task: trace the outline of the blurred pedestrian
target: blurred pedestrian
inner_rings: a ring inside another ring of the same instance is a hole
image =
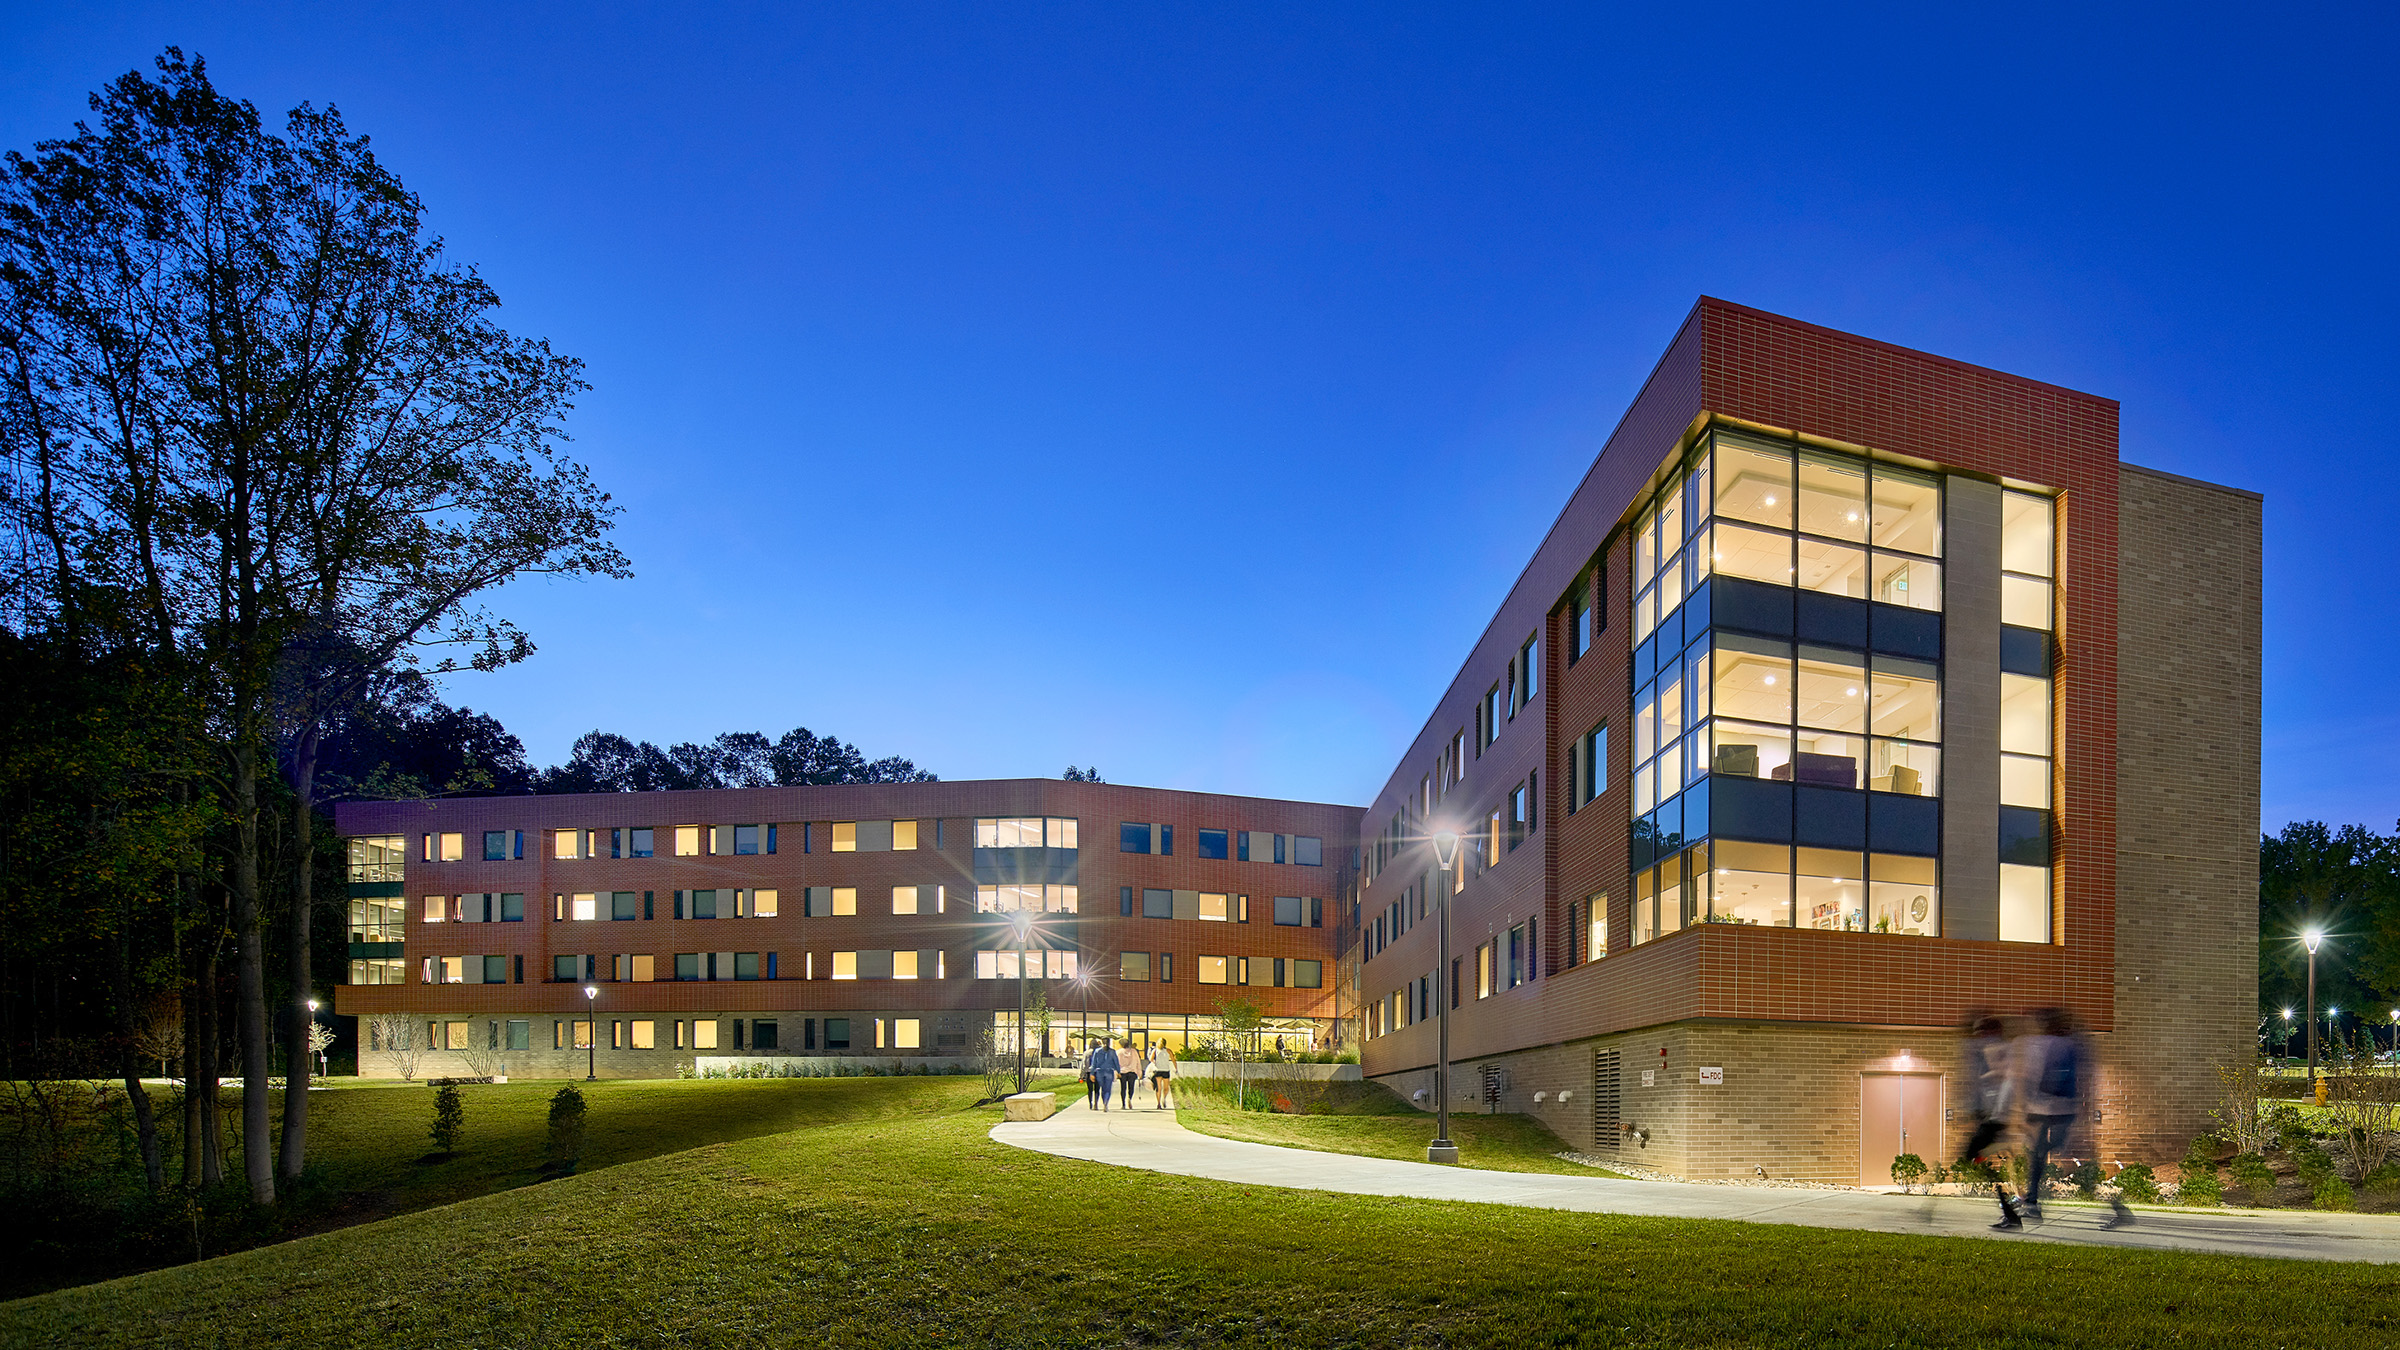
[[[1148,1066],[1154,1092],[1154,1109],[1165,1110],[1171,1098],[1174,1056],[1163,1039],[1152,1044]]]
[[[1091,1066],[1093,1075],[1098,1085],[1099,1107],[1103,1114],[1110,1109],[1111,1094],[1120,1070],[1119,1058],[1110,1041],[1102,1039],[1094,1051]]]

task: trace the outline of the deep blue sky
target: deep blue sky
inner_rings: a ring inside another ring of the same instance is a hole
[[[2309,816],[2389,827],[2400,813],[2400,709],[2390,696],[2400,468],[2386,420],[2394,367],[2395,25],[2390,7],[2133,13],[1901,6],[1879,13],[1705,5],[1692,18],[1492,7],[530,6],[13,5],[0,39],[0,146],[64,133],[89,90],[174,42],[206,56],[218,85],[275,113],[302,99],[336,103],[426,202],[435,228],[499,287],[508,324],[588,360],[594,389],[571,420],[579,453],[623,503],[633,582],[527,585],[503,597],[542,649],[513,671],[455,681],[453,699],[498,713],[544,763],[596,725],[660,741],[804,724],[957,777],[1041,775],[1092,762],[1114,781],[1358,802],[1375,791],[1695,297],[1702,292],[2121,399],[2128,460],[2267,492],[2266,824]]]

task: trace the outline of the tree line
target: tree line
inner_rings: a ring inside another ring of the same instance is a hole
[[[2310,1030],[2304,1024],[2309,958],[2302,936],[2312,931],[2323,934],[2316,957],[2316,1003],[2321,1027],[2333,1035],[2354,1032],[2363,1024],[2394,1035],[2390,1012],[2400,1005],[2400,827],[2387,836],[2362,825],[2334,826],[2303,820],[2261,839],[2258,925],[2260,1021],[2264,1038],[2303,1053]],[[2327,1009],[2342,1009],[2341,1028],[2324,1028]],[[2294,1014],[2287,1034],[2282,1014],[2287,1008]]]

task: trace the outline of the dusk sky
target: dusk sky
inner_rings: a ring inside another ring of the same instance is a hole
[[[504,323],[590,363],[573,448],[621,503],[631,582],[526,583],[497,598],[541,647],[509,672],[453,680],[451,699],[497,715],[547,764],[595,726],[661,742],[804,725],[955,778],[1053,776],[1072,761],[1124,783],[1363,803],[1381,783],[1697,296],[1706,294],[2121,400],[2126,460],[2266,493],[2265,826],[2306,817],[2392,828],[2400,809],[2400,709],[2383,677],[2399,668],[2400,468],[2377,410],[2395,394],[2396,11],[2363,5],[2296,12],[2025,10],[1699,7],[1674,20],[1603,8],[407,5],[15,5],[0,40],[0,147],[68,133],[90,90],[175,44],[204,57],[218,86],[275,116],[302,99],[335,104],[427,205],[429,224],[500,290]]]

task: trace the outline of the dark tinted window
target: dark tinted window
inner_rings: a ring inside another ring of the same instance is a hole
[[[1151,826],[1147,823],[1120,823],[1120,853],[1145,854],[1151,853]]]
[[[1198,858],[1223,860],[1229,858],[1229,838],[1227,830],[1203,828],[1197,831],[1197,854]]]
[[[486,831],[483,836],[483,858],[487,861],[507,860],[509,836],[507,831]]]
[[[1146,918],[1173,918],[1173,892],[1167,889],[1145,888],[1142,893],[1142,915]]]

